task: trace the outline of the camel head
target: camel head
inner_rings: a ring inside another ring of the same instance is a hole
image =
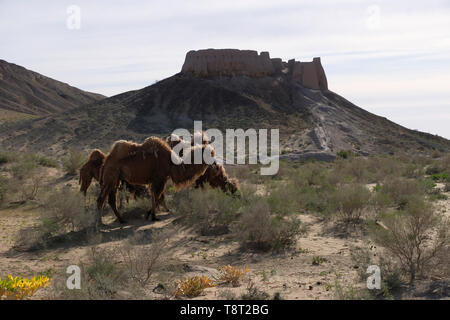
[[[235,195],[240,198],[240,189],[239,184],[237,179],[233,178],[227,180],[225,186],[226,190],[230,192],[233,195]]]

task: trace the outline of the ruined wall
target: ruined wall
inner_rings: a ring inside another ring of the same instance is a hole
[[[217,50],[213,49],[205,49],[207,50],[190,51],[187,53],[185,61],[182,68],[182,72],[190,72],[202,76],[228,76],[245,75],[253,77],[259,77],[270,76],[274,74],[274,69],[269,56],[269,52],[261,52],[260,56],[256,51],[248,50],[226,49]]]
[[[321,63],[320,58],[314,58],[312,62],[301,62],[291,59],[288,63],[284,62],[279,58],[270,58],[269,52],[261,52],[259,55],[257,51],[249,50],[227,49],[205,49],[207,50],[190,51],[187,53],[186,58],[181,71],[183,73],[191,73],[203,77],[228,76],[238,76],[261,77],[282,75],[286,75],[296,82],[308,88],[315,89],[328,89],[327,81],[325,73]]]

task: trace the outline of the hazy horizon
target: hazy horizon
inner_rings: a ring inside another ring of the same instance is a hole
[[[292,0],[272,1],[197,1],[189,3],[178,0],[144,3],[134,0],[123,3],[119,1],[42,1],[34,3],[0,0],[0,58],[79,88],[109,96],[145,87],[179,72],[187,51],[209,48],[235,48],[270,52],[271,57],[311,61],[313,57],[320,56],[328,79],[329,89],[341,95],[358,106],[406,127],[450,138],[450,25],[450,2],[434,0],[425,3],[418,1],[366,1],[344,0],[337,5],[334,1],[296,1]],[[72,18],[71,4],[80,9],[79,29],[68,27],[68,19]]]

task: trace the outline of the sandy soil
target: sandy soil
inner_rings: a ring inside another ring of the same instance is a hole
[[[152,222],[146,221],[139,215],[129,215],[127,225],[118,225],[110,212],[103,220],[109,227],[102,231],[102,239],[99,246],[105,248],[113,248],[126,240],[117,240],[116,235],[127,235],[151,233],[155,230],[164,230],[175,229],[176,233],[170,240],[167,252],[168,257],[165,263],[177,271],[170,274],[164,273],[156,274],[146,288],[147,298],[154,299],[163,299],[164,295],[158,293],[153,290],[161,281],[166,281],[168,277],[174,281],[190,275],[206,274],[212,277],[217,274],[217,267],[229,264],[240,268],[247,266],[250,270],[239,287],[222,286],[206,289],[203,295],[195,299],[213,299],[236,298],[246,291],[248,280],[253,281],[258,289],[267,292],[272,298],[275,293],[279,293],[283,299],[332,299],[336,297],[333,288],[336,280],[342,285],[352,285],[357,287],[363,285],[358,279],[358,270],[352,261],[350,253],[353,246],[369,249],[375,256],[377,251],[367,237],[359,233],[343,236],[335,226],[325,222],[313,215],[301,215],[300,219],[307,228],[307,233],[299,238],[295,250],[281,254],[267,253],[243,252],[229,235],[219,236],[200,236],[176,222],[174,216],[167,212],[158,214],[162,221]],[[10,207],[0,211],[0,276],[12,275],[32,276],[50,269],[61,274],[69,265],[76,264],[87,259],[87,249],[92,245],[84,241],[58,244],[44,250],[22,252],[15,249],[14,244],[19,231],[36,224],[40,206],[29,204],[24,206]],[[440,200],[435,205],[446,214],[450,216],[450,200]],[[54,298],[53,289],[49,287],[38,292],[36,299]],[[312,263],[315,256],[323,258],[324,262],[317,266]],[[65,181],[60,183],[76,184],[76,181]],[[450,191],[445,194],[450,198]]]

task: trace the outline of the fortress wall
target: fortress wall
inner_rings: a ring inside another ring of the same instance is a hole
[[[183,73],[192,73],[198,76],[204,77],[227,76],[240,76],[257,77],[276,76],[286,72],[290,76],[292,80],[308,88],[315,89],[328,89],[327,81],[325,73],[321,63],[320,58],[314,58],[312,62],[300,62],[293,59],[289,60],[288,63],[284,62],[279,58],[270,58],[269,52],[261,52],[259,55],[257,51],[249,50],[227,49],[206,49],[204,50],[190,51],[186,54],[186,58],[181,71]]]

